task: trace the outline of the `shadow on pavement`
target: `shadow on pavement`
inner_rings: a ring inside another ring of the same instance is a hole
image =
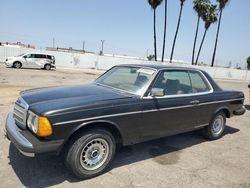
[[[179,156],[183,149],[205,142],[207,141],[204,138],[195,132],[192,132],[168,137],[156,140],[138,144],[131,146],[127,146],[118,151],[112,164],[111,169],[120,167],[129,164],[148,159],[151,159],[158,163],[162,165],[168,165],[178,163]],[[63,163],[62,157],[58,156],[52,156],[46,155],[33,158],[26,157],[19,153],[13,144],[10,144],[9,151],[9,163],[12,167],[17,176],[25,187],[46,187],[56,185],[61,183],[65,181],[72,182],[83,181],[74,177],[66,168]],[[225,131],[225,135],[229,134],[233,134],[241,130],[231,127],[226,127]]]

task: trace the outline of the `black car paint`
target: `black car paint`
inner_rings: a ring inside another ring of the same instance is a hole
[[[109,88],[103,86],[95,83],[86,85],[63,87],[57,87],[38,89],[22,92],[21,96],[29,105],[29,109],[38,115],[47,116],[53,127],[53,134],[45,138],[37,138],[31,139],[31,142],[36,143],[41,147],[45,147],[51,142],[56,142],[55,147],[48,151],[55,150],[59,151],[73,133],[83,127],[92,125],[96,123],[103,123],[107,126],[113,126],[121,135],[123,145],[128,145],[156,138],[184,132],[198,128],[207,125],[214,114],[219,110],[225,110],[229,118],[234,115],[234,111],[242,108],[244,96],[242,92],[234,91],[225,91],[220,88],[206,72],[202,71],[205,76],[213,88],[213,92],[208,94],[168,98],[144,98],[148,95],[147,91],[144,97],[130,94]],[[156,66],[150,68],[156,68],[158,72],[169,68]],[[24,130],[30,139],[33,135],[28,130]],[[47,150],[41,150],[37,149],[36,153],[42,153]],[[199,101],[199,104],[191,104],[191,102],[197,100]],[[183,68],[176,68],[170,67],[170,69],[178,69],[190,70]]]

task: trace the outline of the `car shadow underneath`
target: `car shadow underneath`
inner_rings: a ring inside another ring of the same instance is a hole
[[[159,139],[129,146],[123,147],[118,151],[112,164],[109,170],[114,168],[118,168],[125,165],[148,159],[151,159],[158,163],[162,165],[166,165],[178,163],[179,156],[183,149],[196,145],[200,144],[207,141],[201,136],[195,132],[190,132],[182,134]],[[56,185],[65,181],[74,182],[82,181],[71,174],[65,167],[61,156],[56,156],[44,155],[33,158],[26,157],[19,153],[13,144],[10,144],[9,151],[9,163],[12,167],[17,176],[25,187],[46,187]],[[227,126],[225,130],[224,136],[229,134],[233,134],[241,130],[231,127]]]

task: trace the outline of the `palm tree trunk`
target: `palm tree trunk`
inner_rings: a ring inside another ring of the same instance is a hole
[[[198,16],[197,24],[195,37],[194,42],[193,48],[192,61],[192,66],[194,64],[194,60],[195,50],[196,44],[198,33],[199,28],[200,16]]]
[[[163,44],[162,53],[162,57],[161,61],[163,62],[164,61],[165,47],[166,40],[167,26],[167,0],[165,0],[165,16],[164,27],[164,31]]]
[[[183,7],[183,3],[181,3],[181,6],[179,14],[178,22],[175,34],[173,43],[172,48],[170,59],[170,63],[172,63],[173,53],[174,53],[175,45],[178,33],[181,19]]]
[[[154,9],[154,47],[155,57],[155,61],[157,61],[157,50],[156,37],[156,9]]]
[[[200,54],[204,41],[206,36],[207,30],[206,28],[201,42],[197,56],[195,63],[195,65],[197,65]]]
[[[212,68],[214,65],[215,58],[217,47],[218,39],[220,28],[222,15],[223,9],[221,9],[220,12],[219,20],[218,24],[216,37],[214,50],[212,59],[211,66]]]

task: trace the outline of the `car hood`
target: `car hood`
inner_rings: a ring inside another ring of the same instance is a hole
[[[102,105],[107,104],[107,101],[112,104],[112,100],[123,99],[129,98],[133,96],[124,93],[120,93],[114,90],[101,86],[94,84],[87,85],[72,86],[56,87],[40,88],[28,90],[21,92],[21,96],[29,106],[30,110],[40,115],[44,115],[49,114],[58,113],[71,110],[95,108]]]
[[[14,56],[10,56],[6,58],[9,59],[19,58],[20,57]]]

